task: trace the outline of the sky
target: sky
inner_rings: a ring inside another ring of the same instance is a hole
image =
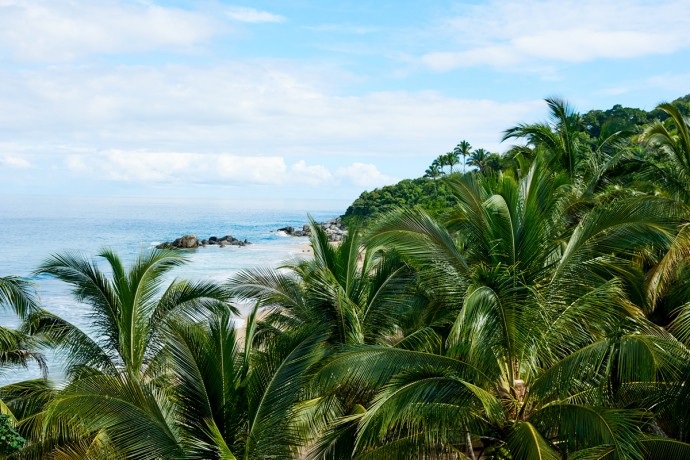
[[[314,199],[345,206],[363,191],[422,175],[432,160],[465,139],[475,147],[503,153],[510,145],[500,142],[503,131],[519,123],[543,121],[547,116],[544,97],[562,96],[580,111],[609,108],[615,104],[647,109],[690,92],[690,1],[580,0],[456,1],[358,1],[258,0],[242,3],[213,0],[0,0],[0,194],[11,196],[172,197],[229,199],[244,203],[299,202]]]

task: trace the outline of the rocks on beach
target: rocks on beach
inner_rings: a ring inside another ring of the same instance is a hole
[[[156,246],[157,249],[194,249],[200,247],[204,247],[208,245],[218,245],[219,247],[232,246],[237,246],[242,247],[251,244],[249,241],[236,239],[230,235],[227,235],[220,238],[212,236],[207,239],[199,240],[196,235],[185,235],[170,242],[165,242]]]
[[[328,235],[329,241],[336,242],[340,242],[347,232],[342,224],[341,218],[337,217],[318,224],[325,232]],[[289,226],[278,229],[278,231],[281,231],[291,236],[302,237],[311,235],[311,230],[309,225],[305,225],[300,229],[296,229],[293,227]]]

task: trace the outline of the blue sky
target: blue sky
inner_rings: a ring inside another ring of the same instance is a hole
[[[562,96],[582,112],[615,104],[652,109],[657,103],[690,93],[690,3],[686,1],[426,1],[256,1],[249,3],[213,1],[0,0],[0,190],[5,195],[139,196],[228,197],[239,201],[270,203],[275,196],[283,203],[314,198],[346,205],[362,191],[421,174],[431,161],[465,138],[474,146],[501,152],[509,147],[500,143],[501,132],[515,124],[545,119],[544,97]]]

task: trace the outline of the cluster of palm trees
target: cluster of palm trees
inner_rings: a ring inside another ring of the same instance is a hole
[[[690,459],[690,138],[688,121],[671,105],[659,106],[671,116],[633,136],[620,132],[607,134],[593,143],[582,134],[581,119],[566,103],[547,99],[552,117],[548,123],[517,126],[505,132],[506,139],[524,140],[527,144],[512,151],[515,166],[499,174],[460,174],[444,178],[460,203],[443,223],[417,209],[391,212],[366,229],[351,228],[343,243],[333,246],[318,225],[312,225],[313,258],[290,263],[281,268],[244,270],[224,284],[163,280],[186,259],[175,252],[146,252],[128,269],[111,250],[99,254],[108,270],[101,269],[97,262],[68,254],[52,256],[36,272],[54,276],[71,286],[76,300],[91,305],[91,329],[87,332],[40,308],[29,286],[14,277],[0,280],[0,304],[14,308],[25,321],[20,331],[0,330],[2,367],[42,361],[40,349],[51,346],[64,357],[66,379],[59,386],[40,379],[0,387],[0,411],[9,415],[14,433],[23,440],[12,455],[16,458],[103,459],[234,458],[381,459]],[[253,306],[244,326],[235,321],[239,303]]]
[[[424,176],[436,180],[446,175],[446,167],[449,168],[448,174],[453,174],[453,167],[459,164],[463,164],[463,173],[466,173],[466,166],[474,167],[482,173],[486,173],[490,171],[495,172],[501,169],[501,159],[500,155],[492,153],[482,148],[472,150],[471,144],[467,141],[463,139],[454,149],[454,150],[438,156],[426,170]]]

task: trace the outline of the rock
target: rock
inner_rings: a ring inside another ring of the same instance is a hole
[[[330,241],[341,241],[347,232],[342,224],[342,220],[340,217],[336,217],[317,224],[321,228],[325,231]],[[301,230],[288,226],[278,229],[278,231],[282,231],[291,236],[301,237],[310,236],[311,234],[311,228],[309,224],[304,224]]]
[[[170,242],[159,243],[156,247],[158,249],[174,250],[177,249],[191,249],[209,245],[219,245],[224,248],[226,245],[245,246],[251,243],[245,239],[244,241],[239,240],[229,235],[223,236],[220,240],[217,236],[212,236],[207,239],[200,240],[194,235],[185,235]]]
[[[195,235],[185,235],[173,241],[172,246],[182,249],[188,249],[195,248],[199,246],[199,241]]]

